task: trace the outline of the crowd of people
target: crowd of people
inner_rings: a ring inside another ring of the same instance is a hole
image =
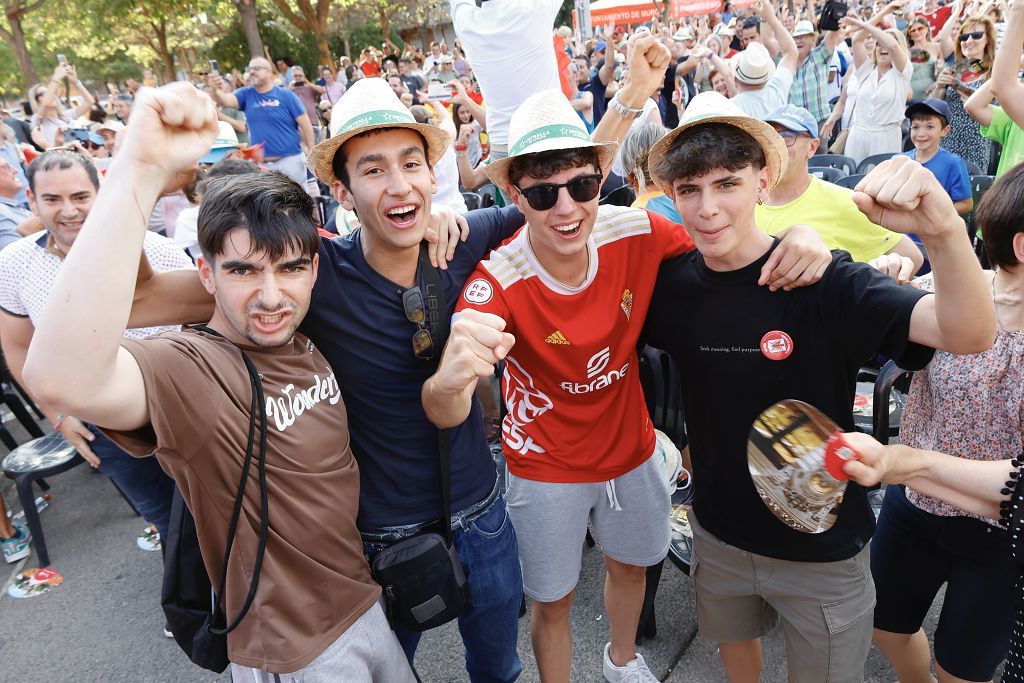
[[[601,656],[608,681],[656,681],[635,643],[648,569],[668,553],[670,494],[639,376],[638,344],[666,350],[678,365],[695,493],[690,521],[698,630],[716,644],[730,681],[759,680],[760,638],[782,623],[791,681],[859,681],[872,640],[906,681],[987,681],[1005,658],[1005,679],[1024,680],[1024,645],[1011,637],[1021,622],[1015,486],[1024,445],[1024,207],[1023,2],[795,3],[763,1],[677,22],[597,27],[592,39],[554,25],[562,1],[450,0],[454,43],[384,44],[309,70],[289,57],[253,57],[244,69],[221,72],[215,61],[159,88],[151,71],[99,99],[64,58],[0,129],[0,344],[11,374],[88,463],[109,476],[153,528],[139,544],[154,550],[170,533],[173,497],[179,493],[195,518],[204,563],[228,621],[240,619],[226,640],[233,675],[258,679],[411,681],[420,632],[394,616],[405,607],[380,572],[398,544],[438,533],[464,580],[458,622],[471,681],[513,681],[523,671],[517,645],[521,603],[529,597],[532,650],[543,681],[568,681],[573,648],[570,618],[587,530],[602,545],[610,638]],[[859,453],[834,527],[814,536],[788,528],[761,502],[748,473],[745,437],[759,412],[779,399],[803,399],[850,432],[857,370],[881,356],[915,372],[898,447],[849,434]],[[0,539],[8,563],[30,554],[29,531],[3,517]],[[947,586],[932,653],[921,623],[943,584]],[[262,425],[260,486],[245,483],[257,425]],[[888,481],[877,532],[865,487]],[[451,607],[438,596],[411,609],[425,621]],[[836,183],[867,161],[870,168],[846,187]],[[970,177],[996,178],[980,199]],[[228,522],[238,494],[241,524]]]

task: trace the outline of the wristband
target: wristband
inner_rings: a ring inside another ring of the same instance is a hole
[[[56,421],[52,425],[54,432],[59,431],[63,423],[65,416],[63,412],[58,414]]]
[[[460,145],[457,144],[453,146],[456,151],[467,151],[468,147],[468,145]]]

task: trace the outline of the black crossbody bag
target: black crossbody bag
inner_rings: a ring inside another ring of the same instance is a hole
[[[455,619],[466,606],[468,599],[465,575],[453,544],[451,528],[451,494],[450,457],[447,430],[438,430],[443,510],[441,520],[442,534],[427,533],[395,543],[376,555],[371,564],[372,577],[382,586],[389,624],[417,632],[426,631]],[[448,336],[449,327],[443,284],[437,270],[430,264],[426,254],[426,246],[421,246],[419,262],[425,285],[425,302],[434,304],[437,320],[435,335],[438,361]]]
[[[227,634],[236,629],[248,612],[256,594],[268,535],[269,522],[266,465],[267,432],[264,395],[259,373],[245,352],[238,348],[250,377],[252,392],[251,413],[246,452],[231,519],[218,589],[214,590],[202,559],[194,519],[177,488],[173,495],[161,597],[161,604],[171,631],[179,646],[194,663],[205,669],[220,673],[228,667]],[[238,614],[229,625],[220,605],[225,589],[230,555],[240,516],[253,453],[257,415],[259,420],[258,479],[261,500],[259,541],[248,594]],[[193,326],[198,330],[218,336],[224,336],[205,326]]]

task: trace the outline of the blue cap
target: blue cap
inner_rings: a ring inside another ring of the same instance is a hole
[[[787,104],[772,111],[764,120],[769,123],[776,123],[783,126],[787,129],[796,132],[805,132],[814,137],[818,136],[818,126],[815,118],[807,109],[791,104]]]
[[[100,146],[104,145],[104,140],[97,132],[90,131],[88,137],[88,141],[94,145]]]
[[[905,113],[908,118],[915,112],[919,112],[936,114],[944,118],[947,124],[951,122],[951,113],[948,105],[943,99],[930,98],[918,101],[912,101],[905,111]]]
[[[606,42],[604,41],[600,41],[596,44],[595,49],[595,51],[604,51],[606,48]]]

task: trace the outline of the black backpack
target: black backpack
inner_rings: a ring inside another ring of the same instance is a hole
[[[250,376],[252,391],[251,416],[245,457],[228,534],[219,589],[214,591],[202,558],[194,519],[177,487],[174,491],[167,539],[162,539],[165,549],[164,570],[161,603],[168,624],[176,642],[195,664],[220,674],[228,667],[227,634],[236,628],[248,612],[257,591],[269,524],[265,461],[267,434],[264,396],[258,372],[244,351],[239,349]],[[243,607],[229,626],[220,605],[226,582],[228,562],[240,514],[253,451],[257,413],[260,417],[258,469],[261,504],[261,524],[259,542],[249,591]],[[199,330],[220,336],[216,331],[203,326],[196,326]]]

